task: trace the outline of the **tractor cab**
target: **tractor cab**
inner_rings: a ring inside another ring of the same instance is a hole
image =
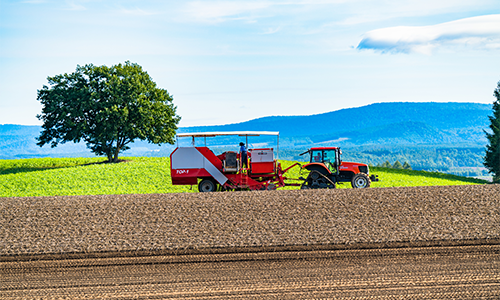
[[[310,163],[323,163],[331,173],[336,173],[338,168],[337,167],[340,163],[340,153],[338,148],[331,148],[321,149],[312,148],[310,151]]]
[[[334,174],[338,173],[339,167],[341,163],[340,157],[341,153],[340,148],[334,147],[320,147],[316,148],[312,148],[305,152],[299,155],[310,154],[310,161],[308,166],[316,165],[316,169],[321,168],[321,164],[330,174]]]
[[[314,147],[299,155],[310,154],[310,161],[301,168],[310,172],[301,187],[302,189],[335,188],[337,183],[350,182],[353,188],[364,188],[369,187],[372,181],[379,181],[376,175],[369,175],[369,167],[365,164],[353,162],[342,162],[341,157],[342,151],[337,147]]]

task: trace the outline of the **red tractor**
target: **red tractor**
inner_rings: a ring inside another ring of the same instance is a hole
[[[375,175],[369,175],[369,168],[366,164],[350,162],[342,162],[341,157],[342,151],[337,147],[315,147],[299,155],[310,154],[310,162],[302,167],[304,169],[310,171],[306,179],[301,178],[304,182],[301,187],[301,189],[312,189],[335,188],[336,184],[340,182],[350,182],[353,188],[365,188],[369,187],[372,181],[378,181],[378,177]]]
[[[177,147],[170,156],[171,162],[171,176],[173,185],[198,185],[199,192],[209,192],[227,190],[272,190],[287,185],[299,186],[299,183],[284,183],[287,178],[283,176],[289,169],[299,164],[297,163],[283,170],[280,163],[276,160],[273,148],[248,149],[246,158],[246,162],[242,161],[243,156],[240,152],[227,151],[216,156],[208,147],[195,147],[195,138],[203,137],[206,143],[206,137],[229,136],[236,136],[245,137],[248,146],[248,136],[274,135],[278,137],[277,147],[279,147],[279,132],[250,132],[224,132],[190,133],[177,134],[177,137],[192,137],[192,147]]]

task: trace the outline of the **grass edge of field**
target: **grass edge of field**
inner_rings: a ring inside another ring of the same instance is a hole
[[[117,189],[108,188],[101,190],[89,189],[85,192],[78,193],[66,192],[62,188],[61,192],[51,191],[37,193],[32,191],[31,194],[23,193],[7,195],[0,190],[0,197],[52,196],[62,196],[66,194],[75,195],[88,195],[129,194],[144,193],[148,194],[163,193],[196,192],[198,187],[184,186],[172,186],[170,176],[169,157],[122,157],[120,163],[105,163],[105,159],[101,157],[75,158],[35,158],[16,160],[0,160],[0,189],[6,185],[2,185],[2,178],[13,178],[22,179],[23,175],[29,180],[28,174],[42,177],[52,175],[59,177],[66,181],[71,182],[71,178],[56,175],[78,173],[70,171],[82,171],[82,168],[88,168],[84,171],[100,170],[103,175],[101,181],[109,180],[125,169],[129,169],[133,172],[138,170],[145,171],[151,181],[155,181],[150,189],[131,188]],[[379,175],[380,182],[373,182],[371,187],[420,186],[477,184],[485,184],[490,183],[485,180],[436,172],[419,171],[370,167],[370,173]],[[288,172],[286,177],[299,178],[299,168],[295,167]],[[423,184],[405,184],[401,178],[408,178],[419,179]],[[281,164],[285,168],[295,163],[295,161],[280,160]],[[130,185],[142,185],[139,181],[131,180]],[[342,188],[350,188],[350,183],[338,185]],[[156,174],[153,172],[147,173],[148,168],[156,169]],[[299,187],[286,187],[280,189],[296,189]],[[20,185],[29,183],[19,179]],[[138,175],[130,173],[130,178]],[[163,187],[154,189],[159,186],[158,180]],[[153,177],[157,176],[164,176],[160,179]],[[165,190],[165,182],[169,187]],[[389,179],[393,177],[400,180]],[[96,186],[101,182],[97,181]],[[392,184],[387,180],[392,180]]]

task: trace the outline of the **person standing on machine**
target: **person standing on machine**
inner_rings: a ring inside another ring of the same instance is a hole
[[[247,150],[244,143],[242,142],[241,141],[239,145],[240,147],[240,155],[242,163],[242,167],[247,167]]]

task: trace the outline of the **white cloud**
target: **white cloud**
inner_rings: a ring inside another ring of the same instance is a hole
[[[21,3],[34,4],[39,4],[46,3],[46,1],[44,0],[24,0],[26,1],[22,1]]]
[[[281,30],[281,26],[279,26],[275,28],[268,28],[261,34],[272,34],[276,33]]]
[[[231,19],[245,19],[249,17],[242,15],[270,7],[272,3],[265,1],[252,2],[240,1],[235,2],[233,1],[196,1],[188,3],[185,11],[189,16],[195,20],[203,22],[217,23]]]
[[[66,1],[67,6],[66,7],[65,9],[67,10],[74,11],[79,11],[86,10],[86,7],[81,4],[77,3],[76,3],[73,1]]]
[[[452,48],[463,47],[471,49],[500,49],[500,14],[474,17],[428,26],[403,26],[384,28],[367,32],[357,47],[357,49],[371,49],[383,52],[395,52],[410,53],[415,52],[429,54],[438,48]]]
[[[123,8],[122,8],[118,11],[121,13],[126,15],[141,16],[147,16],[161,14],[161,12],[157,11],[151,11],[145,10],[138,8],[131,9]]]
[[[215,1],[196,1],[188,2],[185,7],[184,11],[191,19],[199,22],[218,23],[230,20],[239,20],[254,21],[258,18],[271,15],[286,15],[291,12],[285,8],[299,8],[319,6],[348,2],[350,0],[271,0],[249,1],[239,0],[235,1],[227,0],[217,0]],[[295,10],[294,13],[300,13]]]

